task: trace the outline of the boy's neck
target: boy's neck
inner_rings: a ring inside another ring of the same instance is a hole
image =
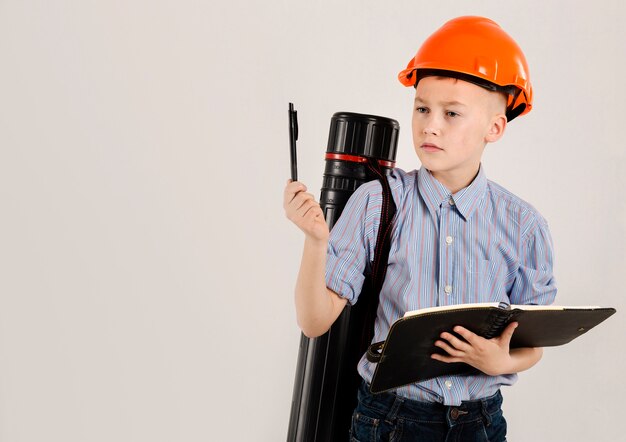
[[[479,168],[472,172],[467,174],[454,176],[454,175],[444,173],[440,172],[436,172],[430,171],[431,175],[445,187],[449,190],[451,194],[455,194],[464,188],[469,186],[474,180],[478,174],[480,169],[480,165]]]

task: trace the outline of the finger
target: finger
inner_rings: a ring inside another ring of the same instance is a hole
[[[301,192],[305,192],[308,188],[302,183],[297,181],[293,181],[289,180],[290,182],[286,186],[284,192],[284,201],[283,205],[286,207],[294,198],[298,194]]]
[[[286,189],[293,190],[297,188],[306,188],[306,185],[303,183],[299,181],[294,181],[290,179],[289,179],[286,184]]]
[[[314,200],[312,194],[311,196],[302,200],[302,204],[300,204],[296,210],[296,214],[300,216],[304,216],[312,207],[319,207],[319,204]]]
[[[459,357],[465,354],[464,353],[464,352],[458,349],[453,347],[444,341],[437,340],[434,345],[442,349],[447,353],[452,356]]]
[[[287,210],[294,211],[294,212],[300,210],[303,206],[311,201],[315,202],[313,194],[307,193],[302,191],[297,194],[288,205]]]
[[[463,341],[452,334],[450,333],[445,332],[440,335],[441,338],[446,340],[447,341],[454,347],[457,349],[462,350],[466,350],[472,346]]]
[[[296,216],[303,218],[307,217],[310,214],[312,218],[316,217],[321,211],[321,209],[318,203],[311,199],[306,201],[296,212]]]
[[[450,356],[446,356],[438,354],[431,354],[431,358],[445,363],[458,362],[464,362],[459,358]]]
[[[307,186],[303,183],[298,181],[293,181],[289,184],[297,191],[306,191],[308,190]]]
[[[454,331],[464,338],[469,344],[473,345],[479,341],[479,336],[467,329],[461,326],[456,326],[455,328],[454,326]]]
[[[299,209],[298,214],[303,218],[309,217],[310,218],[314,218],[318,215],[317,214],[316,208],[319,207],[315,201],[310,200]]]
[[[288,184],[285,188],[284,193],[284,204],[285,206],[291,202],[299,193],[306,191],[306,186],[301,183],[297,182],[293,182]]]

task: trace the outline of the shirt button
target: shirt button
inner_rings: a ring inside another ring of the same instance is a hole
[[[453,240],[454,239],[450,236],[447,236],[445,241],[447,241],[445,242],[449,245],[452,244]]]
[[[452,286],[450,285],[446,285],[444,289],[445,293],[449,295],[452,291]]]
[[[444,383],[447,389],[450,390],[452,386],[452,382],[450,380],[446,380],[445,383]]]
[[[455,204],[454,200],[451,198],[449,200],[449,204],[450,206],[454,206]]]

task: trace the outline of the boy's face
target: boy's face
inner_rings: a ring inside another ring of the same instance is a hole
[[[506,104],[502,96],[465,81],[443,77],[425,77],[419,81],[416,91],[412,122],[413,140],[416,152],[423,166],[453,193],[470,184],[478,171],[483,151],[486,143],[495,141],[502,136],[507,121],[504,113]]]

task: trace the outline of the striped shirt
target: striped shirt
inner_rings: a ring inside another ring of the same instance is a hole
[[[380,295],[373,343],[384,340],[392,323],[409,311],[427,307],[480,302],[504,302],[508,304],[551,304],[557,292],[552,270],[553,262],[552,242],[546,221],[532,206],[486,178],[482,166],[471,184],[453,195],[424,168],[408,173],[396,167],[389,180],[397,211],[394,223],[387,273]],[[326,285],[352,304],[357,302],[364,278],[363,273],[373,258],[382,202],[382,187],[378,181],[372,181],[358,188],[347,203],[330,236],[327,256]],[[411,399],[459,406],[461,401],[478,399],[491,396],[503,385],[511,385],[518,379],[516,374],[493,376],[481,374],[470,376],[445,376],[399,388],[395,393]],[[375,368],[363,356],[357,368],[366,381],[370,382]]]

